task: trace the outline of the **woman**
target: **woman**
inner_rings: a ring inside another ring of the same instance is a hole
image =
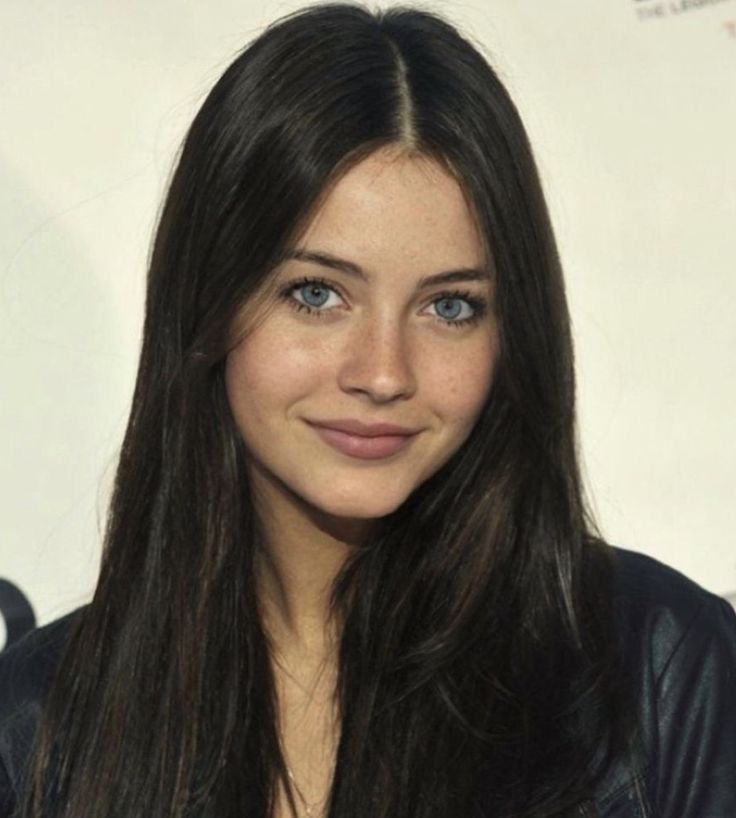
[[[428,13],[400,9],[372,13],[356,5],[326,5],[299,12],[273,25],[235,60],[211,92],[190,129],[163,209],[151,260],[141,362],[111,505],[99,585],[91,605],[24,639],[3,658],[0,800],[7,816],[328,816],[338,818],[595,815],[685,818],[736,814],[736,617],[727,605],[654,560],[604,545],[585,514],[576,459],[571,337],[561,272],[532,155],[516,109],[486,61],[449,24]]]

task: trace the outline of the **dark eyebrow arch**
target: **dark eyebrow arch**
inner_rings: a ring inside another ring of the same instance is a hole
[[[342,272],[367,282],[368,277],[363,269],[353,262],[336,257],[326,252],[309,250],[297,248],[287,251],[283,260],[294,259],[309,262]],[[418,283],[418,290],[437,285],[468,281],[488,281],[492,278],[488,270],[479,268],[462,268],[424,277]]]

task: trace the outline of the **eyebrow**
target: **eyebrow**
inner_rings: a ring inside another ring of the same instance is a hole
[[[295,248],[285,253],[284,260],[293,259],[312,263],[343,272],[351,276],[367,281],[368,277],[365,271],[357,264],[322,251],[317,251]],[[468,281],[488,281],[492,278],[488,269],[469,267],[455,269],[424,277],[418,282],[417,289],[422,289],[440,284],[447,284]]]

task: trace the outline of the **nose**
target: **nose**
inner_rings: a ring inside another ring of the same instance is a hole
[[[339,374],[339,385],[345,392],[366,394],[376,403],[385,403],[411,397],[416,391],[415,370],[412,351],[404,329],[398,321],[387,316],[380,320],[365,319],[347,339]]]

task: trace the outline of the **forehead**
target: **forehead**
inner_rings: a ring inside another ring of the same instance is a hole
[[[369,155],[342,175],[327,191],[298,241],[300,247],[326,251],[349,258],[367,269],[398,268],[424,273],[460,266],[483,266],[485,262],[483,243],[471,208],[457,180],[436,160],[424,155],[412,154],[392,148],[384,148]]]

